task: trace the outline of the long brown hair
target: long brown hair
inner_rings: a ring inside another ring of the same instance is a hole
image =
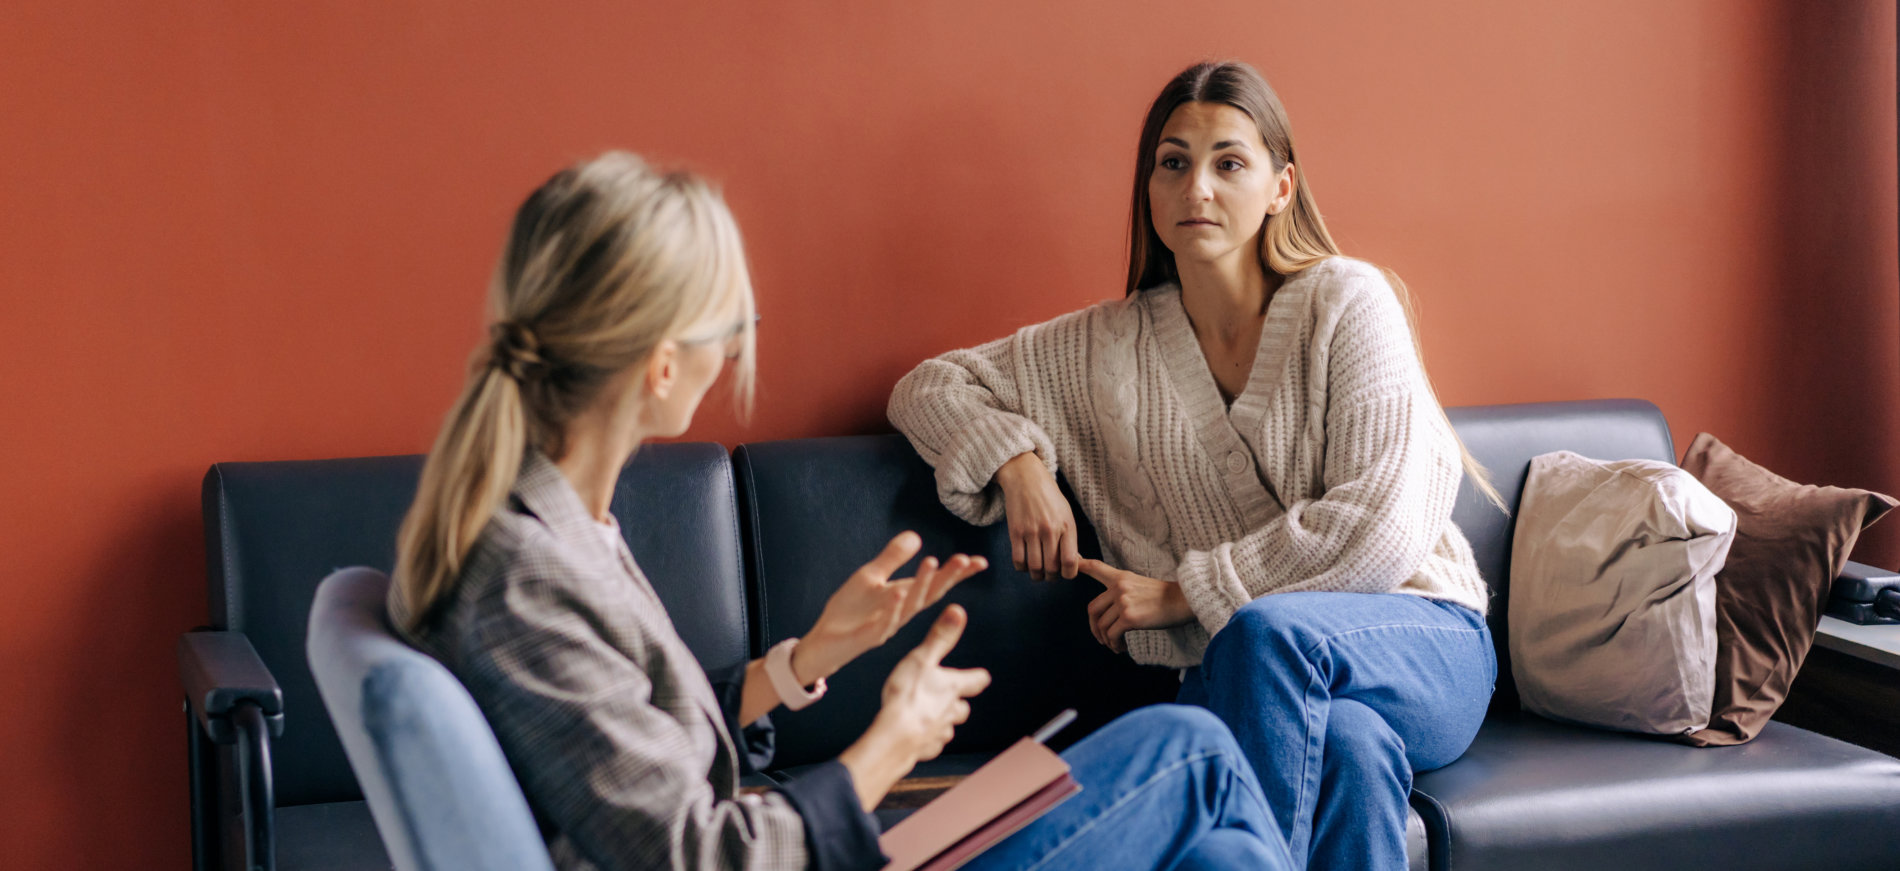
[[[738,309],[744,325],[752,324],[753,299],[738,229],[720,196],[704,181],[688,173],[658,173],[633,154],[611,152],[556,173],[521,204],[490,283],[491,336],[473,352],[466,385],[448,413],[423,469],[416,498],[401,528],[390,604],[392,617],[406,631],[424,624],[452,589],[479,535],[513,488],[526,452],[535,448],[558,460],[564,455],[563,433],[570,420],[594,402],[613,375],[645,360],[662,343],[730,308]],[[735,381],[742,415],[749,408],[754,370],[752,331],[744,328]]]
[[[1184,70],[1168,82],[1152,104],[1143,123],[1138,147],[1131,210],[1129,265],[1126,295],[1180,279],[1173,255],[1154,229],[1147,189],[1155,167],[1155,154],[1164,126],[1178,106],[1192,102],[1225,104],[1246,113],[1255,123],[1272,161],[1272,171],[1277,174],[1290,165],[1299,167],[1288,116],[1278,96],[1259,72],[1241,61],[1202,62]],[[1263,269],[1286,277],[1342,253],[1326,227],[1313,195],[1307,174],[1302,167],[1294,173],[1295,193],[1287,208],[1266,218],[1258,254]],[[1415,308],[1408,287],[1392,270],[1380,267],[1403,309],[1422,372],[1424,364]],[[1486,471],[1459,441],[1464,473],[1484,496],[1503,511],[1505,504]],[[1428,375],[1425,386],[1443,415]]]

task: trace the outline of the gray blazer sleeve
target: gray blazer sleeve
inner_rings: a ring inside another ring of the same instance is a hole
[[[581,854],[601,869],[803,869],[809,864],[803,823],[797,810],[780,794],[720,798],[694,760],[705,756],[693,750],[706,736],[655,703],[654,675],[667,673],[635,658],[665,655],[661,645],[609,644],[604,629],[622,637],[639,622],[611,619],[604,606],[630,607],[629,601],[594,603],[587,587],[531,575],[514,577],[493,593],[504,601],[481,608],[463,650],[465,678],[495,730],[538,813],[568,837]],[[677,695],[678,688],[656,688]]]

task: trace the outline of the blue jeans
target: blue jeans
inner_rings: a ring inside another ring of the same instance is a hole
[[[1264,596],[1243,607],[1210,642],[1200,666],[1186,671],[1179,701],[1208,708],[1229,725],[1255,772],[1292,856],[1304,867],[1323,869],[1405,869],[1405,813],[1413,774],[1455,762],[1473,739],[1488,707],[1496,676],[1495,652],[1483,617],[1469,608],[1406,594],[1289,593]]]
[[[1063,754],[1082,790],[1043,816],[974,858],[966,868],[994,871],[1133,869],[1266,869],[1291,871],[1295,866],[1250,769],[1226,726],[1203,710],[1181,705],[1157,705],[1128,713],[1077,743]]]

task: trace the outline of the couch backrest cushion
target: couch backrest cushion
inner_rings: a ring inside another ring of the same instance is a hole
[[[1508,585],[1514,521],[1532,457],[1562,449],[1603,460],[1646,459],[1674,462],[1673,443],[1662,414],[1654,404],[1639,400],[1594,400],[1583,401],[1448,408],[1448,416],[1466,447],[1487,470],[1510,510],[1510,515],[1498,511],[1466,480],[1453,516],[1473,548],[1479,570],[1493,591],[1488,617],[1498,654],[1499,676],[1494,708],[1515,710],[1518,705],[1508,654]]]
[[[1144,703],[1171,699],[1179,683],[1173,671],[1140,667],[1096,644],[1086,625],[1086,603],[1102,590],[1085,576],[1072,581],[1036,582],[1011,567],[1007,526],[973,527],[941,507],[931,471],[901,436],[891,435],[794,440],[741,445],[734,454],[747,540],[747,566],[755,596],[755,649],[807,632],[838,585],[902,530],[916,530],[923,539],[923,553],[942,557],[958,551],[988,558],[991,569],[962,583],[947,599],[968,609],[972,619],[960,644],[945,661],[954,667],[987,667],[995,680],[973,703],[971,717],[946,752],[995,752],[1024,735],[1067,706],[1078,708],[1083,718],[1064,737],[1082,736],[1119,713]],[[787,767],[830,759],[862,733],[878,710],[881,686],[898,658],[920,642],[936,611],[923,613],[887,644],[852,663],[831,679],[828,697],[802,712],[774,712],[778,735],[774,766]],[[1081,539],[1084,556],[1100,555],[1085,520]]]
[[[285,693],[286,726],[272,759],[280,806],[357,799],[362,795],[319,697],[304,655],[307,620],[318,583],[336,568],[361,564],[387,572],[393,567],[397,529],[414,495],[422,460],[420,456],[216,464],[206,474],[203,491],[211,627],[244,632]],[[704,665],[716,667],[744,660],[748,651],[735,497],[728,454],[716,444],[667,444],[644,447],[624,471],[611,504],[634,554],[654,584],[685,640]]]
[[[656,590],[678,632],[704,668],[722,668],[751,659],[737,500],[730,455],[722,445],[711,443],[676,443],[644,446],[622,473],[610,506],[637,562]]]

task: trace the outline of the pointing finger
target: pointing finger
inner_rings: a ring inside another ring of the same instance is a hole
[[[1089,576],[1100,582],[1106,584],[1121,571],[1098,559],[1079,559],[1077,565],[1080,572]]]

